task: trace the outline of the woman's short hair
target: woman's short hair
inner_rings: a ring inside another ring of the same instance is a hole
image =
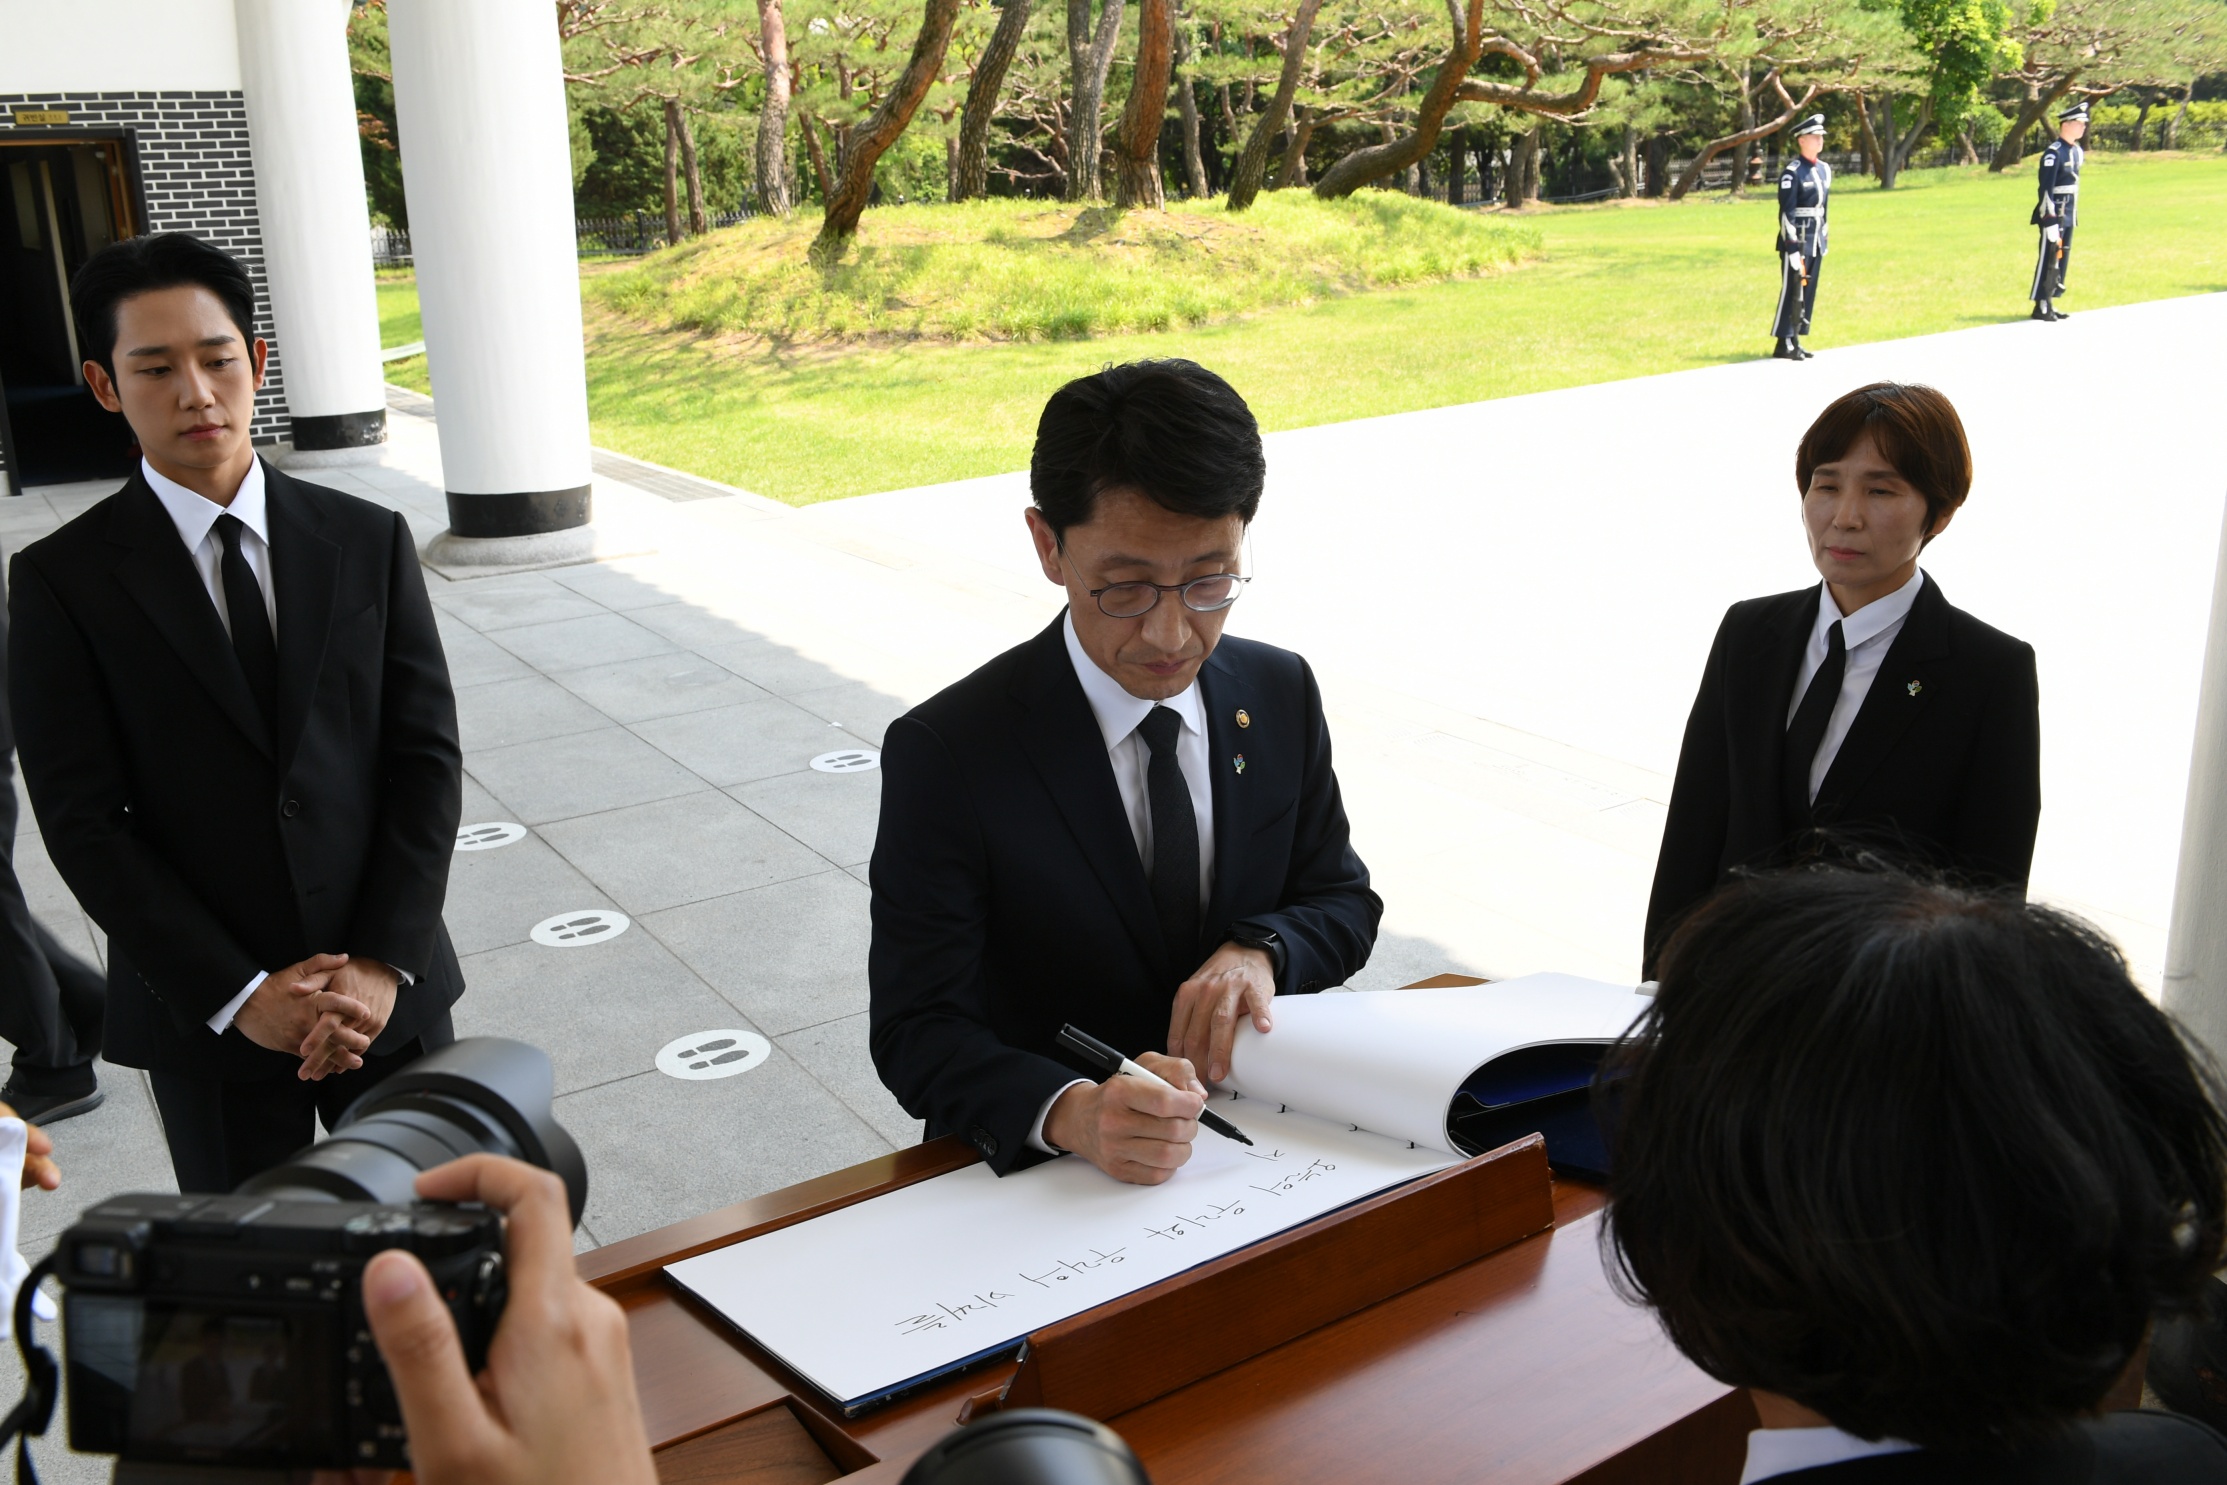
[[[1943,513],[1960,507],[1968,497],[1973,471],[1970,448],[1961,420],[1947,396],[1925,385],[1879,382],[1853,390],[1829,404],[1805,433],[1797,451],[1797,488],[1806,494],[1815,468],[1842,458],[1864,433],[1871,434],[1881,455],[1926,500],[1928,533]]]
[[[1114,489],[1135,490],[1177,514],[1213,519],[1236,515],[1248,525],[1255,515],[1265,483],[1265,456],[1256,420],[1242,397],[1221,377],[1192,361],[1171,358],[1119,364],[1067,383],[1054,394],[1041,415],[1031,460],[1030,484],[1033,503],[1056,534],[1090,522],[1098,495]]]
[[[2100,1402],[2141,1344],[2153,1313],[2188,1306],[2227,1248],[2227,1130],[2212,1064],[2132,982],[2117,948],[2090,926],[2056,910],[1897,875],[1821,867],[1738,880],[1698,908],[1665,947],[1653,1005],[1606,1063],[1600,1092],[1615,1170],[1604,1242],[1623,1290],[1654,1308],[1677,1348],[1716,1379],[1788,1396],[1857,1435],[1974,1452],[2013,1448],[2047,1435]]]
[[[97,251],[82,264],[70,282],[70,294],[83,355],[114,377],[113,357],[118,333],[117,310],[125,299],[147,292],[189,285],[205,288],[217,297],[239,330],[244,347],[253,345],[256,298],[253,282],[240,262],[224,250],[183,232],[171,232],[120,240]]]

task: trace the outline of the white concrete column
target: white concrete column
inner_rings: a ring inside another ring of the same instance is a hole
[[[2207,637],[2166,962],[2162,1002],[2227,1064],[2227,530],[2223,530]]]
[[[558,559],[550,532],[587,533],[591,472],[568,126],[554,13],[545,0],[389,0],[388,13],[400,149],[451,523],[434,560],[473,561],[458,545],[496,539],[513,548],[513,560]]]
[[[258,213],[295,448],[302,451],[351,449],[384,441],[386,412],[367,208],[346,34],[349,0],[236,0],[237,42],[256,180]]]

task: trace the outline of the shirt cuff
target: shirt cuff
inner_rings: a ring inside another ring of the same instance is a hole
[[[1092,1085],[1089,1079],[1077,1079],[1059,1088],[1044,1104],[1033,1122],[1028,1138],[1028,1144],[1031,1148],[1054,1155],[1070,1153],[1049,1144],[1044,1137],[1044,1127],[1052,1107],[1065,1092],[1074,1087]]]
[[[268,977],[267,972],[258,972],[237,995],[227,1003],[206,1023],[213,1032],[222,1035],[233,1023],[237,1015],[254,992]]]

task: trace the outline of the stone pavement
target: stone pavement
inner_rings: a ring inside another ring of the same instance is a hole
[[[2043,673],[2045,810],[2035,889],[2089,913],[2121,937],[2149,983],[2160,970],[2222,500],[2214,427],[2227,389],[2227,294],[1822,353],[1801,367],[1765,361],[1274,435],[1250,592],[1231,628],[1303,651],[1321,674],[1358,845],[1387,901],[1386,935],[1358,986],[1395,985],[1442,969],[1636,976],[1640,922],[1682,723],[1716,619],[1731,600],[1811,582],[1790,483],[1797,436],[1830,397],[1876,377],[1934,381],[1964,410],[1980,468],[1971,504],[1926,563],[1955,601],[2038,645]],[[459,582],[427,573],[460,699],[468,824],[517,823],[522,840],[456,856],[448,916],[469,983],[456,1025],[542,1044],[557,1061],[559,1115],[587,1151],[593,1178],[581,1246],[610,1241],[913,1142],[920,1132],[879,1086],[865,1049],[866,888],[879,774],[813,771],[815,755],[876,745],[894,716],[1051,620],[1060,597],[1032,566],[1018,474],[794,509],[726,487],[599,452],[596,524],[609,561]],[[25,1204],[25,1252],[35,1258],[80,1205],[117,1190],[167,1188],[168,1164],[140,1076],[108,1068],[106,1106],[55,1130],[67,1186]],[[432,405],[400,390],[379,465],[296,472],[403,510],[422,544],[445,524]],[[652,1068],[661,1046],[712,1028],[757,1031],[773,1043],[766,1062],[722,1081],[681,1082]],[[98,938],[52,870],[27,809],[16,858],[34,909],[67,940],[97,954]],[[10,553],[108,492],[59,486],[0,504],[0,554]],[[534,942],[535,924],[600,908],[628,915],[627,930],[569,948]],[[66,1480],[99,1476],[51,1448]]]

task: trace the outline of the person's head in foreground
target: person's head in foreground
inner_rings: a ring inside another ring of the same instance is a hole
[[[2061,112],[2059,119],[2059,129],[2060,139],[2067,142],[2077,142],[2083,138],[2088,126],[2090,115],[2089,105],[2085,99]]]
[[[1710,1376],[1753,1390],[1766,1428],[1833,1426],[1863,1440],[1898,1440],[1934,1455],[1845,1466],[1849,1478],[1932,1478],[1947,1458],[2124,1457],[2127,1445],[2188,1449],[2208,1467],[2175,1479],[2227,1479],[2227,1443],[2193,1423],[2157,1415],[2118,1415],[2110,1429],[2072,1432],[2129,1368],[2153,1315],[2189,1304],[2227,1247],[2227,1128],[2212,1067],[2131,981],[2119,952],[2089,925],[2047,908],[1882,873],[1819,869],[1736,880],[1694,912],[1665,947],[1654,1003],[1607,1066],[1614,1189],[1604,1238],[1625,1291],[1655,1309],[1673,1343]]]
[[[1229,606],[1241,595],[1244,538],[1265,484],[1265,460],[1257,424],[1241,396],[1222,378],[1191,361],[1169,359],[1117,365],[1062,386],[1042,412],[1031,461],[1029,523],[1044,575],[1067,589],[1077,638],[1091,659],[1133,696],[1158,702],[1188,689],[1220,638]]]
[[[1915,573],[1922,548],[1945,530],[1967,497],[1972,481],[1972,459],[1964,428],[1951,402],[1935,388],[1881,381],[1851,391],[1827,406],[1803,436],[1797,451],[1796,477],[1814,562],[1845,614],[1899,590]]]

